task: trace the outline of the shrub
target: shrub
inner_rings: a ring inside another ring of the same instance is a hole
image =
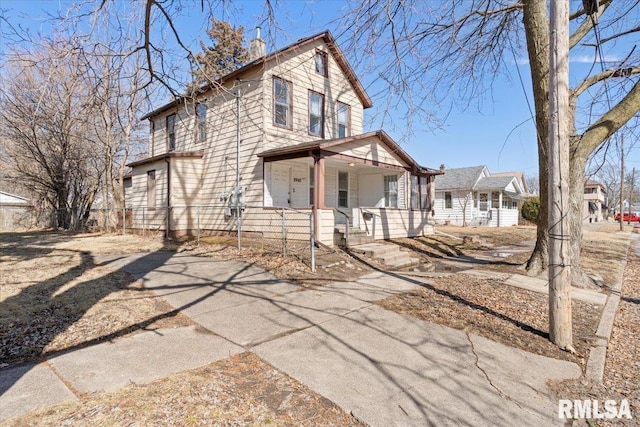
[[[537,196],[528,199],[524,202],[521,209],[521,213],[523,217],[527,220],[532,222],[537,223],[537,219],[540,209],[540,200]]]

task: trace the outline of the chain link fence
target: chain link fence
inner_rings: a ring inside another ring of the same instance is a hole
[[[314,215],[311,210],[297,210],[289,208],[266,208],[262,206],[245,206],[239,209],[231,208],[227,205],[199,205],[197,206],[176,206],[169,208],[130,207],[118,210],[92,209],[84,224],[85,231],[115,231],[125,234],[177,238],[188,237],[194,239],[198,245],[209,236],[230,236],[236,239],[238,248],[248,247],[299,259],[315,271]]]

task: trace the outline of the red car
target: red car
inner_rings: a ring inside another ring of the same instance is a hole
[[[636,212],[632,212],[631,214],[630,221],[635,222],[640,222],[640,213]],[[629,213],[624,211],[623,216],[623,221],[629,221]],[[615,214],[615,220],[619,222],[620,217],[620,213]]]

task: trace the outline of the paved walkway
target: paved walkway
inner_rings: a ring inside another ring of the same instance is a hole
[[[130,383],[144,383],[218,360],[246,350],[252,351],[272,365],[300,381],[369,425],[439,425],[473,426],[516,425],[522,426],[561,425],[557,417],[557,402],[548,398],[545,382],[549,379],[575,378],[581,374],[578,365],[531,354],[470,334],[385,310],[372,303],[390,295],[420,286],[419,280],[382,273],[373,273],[352,282],[335,283],[316,290],[303,290],[297,285],[281,281],[260,269],[241,263],[160,252],[111,260],[112,265],[130,272],[201,326],[148,332],[51,358],[47,363],[16,367],[0,371],[0,420],[23,414],[38,408],[75,398],[75,393],[115,390]]]

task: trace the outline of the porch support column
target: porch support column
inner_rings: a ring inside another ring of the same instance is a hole
[[[319,155],[314,155],[314,183],[313,206],[315,237],[316,241],[319,241],[320,227],[321,222],[319,216],[318,211],[325,208],[325,159]]]
[[[498,216],[497,219],[497,226],[500,227],[501,225],[502,206],[502,201],[503,195],[501,190],[499,193],[499,203],[497,209]]]

